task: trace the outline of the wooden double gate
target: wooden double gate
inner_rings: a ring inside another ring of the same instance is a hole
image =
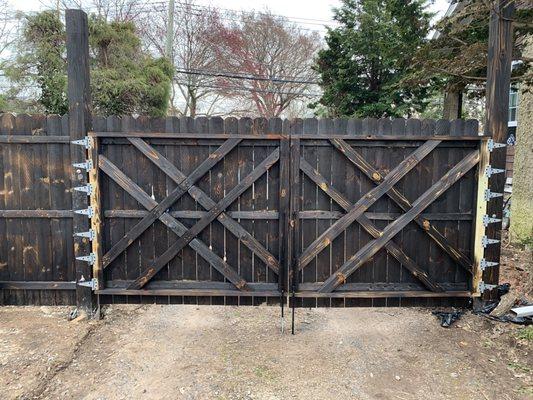
[[[164,120],[137,120],[129,126],[112,119],[96,119],[90,135],[93,139],[92,160],[96,167],[90,175],[92,217],[94,266],[98,294],[103,302],[193,302],[219,304],[254,304],[276,301],[285,294],[293,296],[301,305],[402,305],[465,299],[477,295],[481,258],[483,173],[487,138],[478,136],[476,121],[390,120],[319,120],[168,118]]]

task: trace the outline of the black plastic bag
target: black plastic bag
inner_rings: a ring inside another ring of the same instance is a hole
[[[441,325],[441,326],[446,328],[450,327],[453,323],[459,319],[463,313],[462,311],[445,312],[441,311],[433,311],[432,314],[436,316],[440,319]]]

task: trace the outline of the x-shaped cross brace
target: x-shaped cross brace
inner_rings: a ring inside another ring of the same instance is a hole
[[[380,185],[371,190],[360,199],[349,209],[347,213],[338,220],[315,240],[300,256],[298,262],[298,267],[300,271],[321,251],[325,248],[354,221],[363,215],[366,210],[388,191],[404,176],[413,168],[436,147],[441,143],[437,140],[429,140],[419,147],[406,158],[383,179]]]
[[[155,208],[159,204],[154,200],[110,161],[105,157],[99,154],[99,167],[104,172],[120,186],[148,210]],[[190,243],[191,248],[206,260],[240,290],[251,290],[244,279],[228,264],[217,255],[210,250],[211,249],[196,237]],[[159,218],[165,225],[177,235],[181,236],[189,229],[173,217],[168,212],[164,212]]]
[[[426,271],[421,268],[409,257],[404,253],[398,245],[391,241],[384,245],[388,252],[392,255],[426,286],[431,290],[435,292],[440,292],[445,291],[443,287],[430,278]],[[352,206],[350,201],[327,182],[325,178],[317,171],[302,157],[300,160],[300,167],[305,174],[312,180],[328,195],[347,212],[351,210]],[[365,230],[375,238],[378,238],[384,233],[376,227],[374,223],[364,215],[359,215],[356,220]]]
[[[152,263],[148,267],[143,274],[130,285],[127,289],[140,289],[161,269],[178,254],[180,250],[184,247],[214,220],[232,203],[273,165],[279,160],[279,149],[276,149],[258,165],[243,179],[221,200],[209,209],[207,214],[193,225],[193,226],[180,236],[180,238]]]
[[[193,184],[239,143],[242,139],[229,139],[214,152],[187,177],[152,147],[139,138],[129,138],[130,142],[173,179],[179,186],[157,205],[137,224],[103,257],[103,268],[107,266],[158,218],[165,222],[170,216],[165,212],[174,202],[187,192],[204,207],[209,210],[208,215],[202,219],[190,229],[176,234],[181,238],[157,260],[144,274],[128,287],[128,289],[137,289],[142,287],[188,243],[210,223],[216,218],[262,259],[274,272],[279,273],[279,265],[277,259],[267,250],[248,232],[222,211],[228,206],[272,165],[279,159],[279,151],[275,151],[245,178],[223,199],[217,204]],[[101,168],[131,194],[132,181],[123,174],[108,160],[102,156]],[[226,267],[220,264],[221,259],[210,250],[206,254],[205,247],[201,253],[207,261],[211,263],[215,260],[219,267]],[[240,279],[238,285],[242,285],[244,281]],[[221,271],[229,280],[233,282],[225,273]],[[193,244],[198,240],[194,239]]]
[[[318,290],[321,293],[329,293],[345,282],[350,275],[365,263],[394,237],[400,231],[436,199],[479,162],[480,155],[478,151],[474,151],[465,157],[439,180],[421,195],[417,200],[413,202],[412,207],[385,228],[379,237],[363,246],[360,250],[344,263],[334,274],[330,276]]]
[[[453,247],[441,232],[427,220],[418,215],[414,220],[430,238],[456,262],[472,275],[473,272],[472,261],[461,251]],[[367,176],[373,182],[378,185],[383,181],[382,175],[375,169],[359,154],[348,144],[343,139],[330,139],[330,141],[340,152],[346,156],[348,160]],[[391,199],[404,211],[408,211],[412,206],[411,202],[396,188],[392,187],[386,194]]]

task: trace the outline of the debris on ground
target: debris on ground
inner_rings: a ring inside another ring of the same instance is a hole
[[[516,303],[518,299],[518,295],[513,292],[509,292],[500,297],[500,302],[496,306],[490,313],[491,316],[498,318],[500,318],[507,314]]]
[[[514,292],[510,291],[510,284],[506,283],[498,286],[498,292],[500,296],[500,301],[487,302],[484,306],[477,310],[474,310],[474,314],[478,314],[495,321],[504,322],[510,322],[515,324],[526,325],[533,324],[533,318],[526,316],[520,316],[513,312],[512,309],[518,307],[531,305],[529,301],[524,296],[520,296]]]
[[[511,312],[518,317],[533,317],[533,305],[526,305],[528,306],[524,306],[513,308],[512,307]]]
[[[456,321],[460,318],[463,313],[462,311],[454,311],[450,312],[438,311],[433,311],[432,314],[436,316],[440,319],[441,326],[446,328],[449,327]]]

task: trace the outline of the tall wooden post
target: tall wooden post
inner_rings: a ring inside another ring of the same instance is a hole
[[[89,59],[88,28],[87,14],[80,9],[70,9],[66,11],[67,61],[69,114],[69,128],[71,141],[85,139],[91,127],[91,120],[92,116],[90,86]],[[76,290],[77,306],[80,311],[92,315],[96,304],[92,289],[86,286],[77,285]],[[91,255],[91,244],[88,237],[74,236],[74,251],[75,257],[85,257]],[[76,281],[90,281],[92,277],[91,262],[75,259]],[[86,192],[72,190],[72,206],[74,211],[81,210],[87,210],[89,206],[89,200]],[[73,233],[88,232],[90,227],[88,214],[73,213]],[[88,157],[86,146],[75,144],[70,144],[71,163],[83,163]],[[71,179],[72,187],[82,187],[88,184],[86,170],[73,167]]]
[[[506,143],[508,126],[508,112],[513,40],[513,31],[512,20],[514,16],[515,6],[513,1],[505,0],[494,0],[490,17],[488,55],[488,64],[486,88],[486,118],[485,133],[492,136],[495,143]],[[487,238],[500,240],[497,244],[489,244],[485,250],[484,257],[486,261],[499,263],[501,248],[501,231],[502,225],[501,221],[488,225],[485,231]],[[505,169],[506,147],[494,148],[491,153],[489,163],[492,169]],[[494,197],[487,202],[487,216],[502,220],[503,197]],[[488,187],[492,193],[504,193],[505,173],[498,173],[490,176],[488,180]],[[499,276],[499,265],[484,270],[483,281],[489,284],[498,284]],[[487,291],[484,296],[485,300],[496,297],[496,293]]]

